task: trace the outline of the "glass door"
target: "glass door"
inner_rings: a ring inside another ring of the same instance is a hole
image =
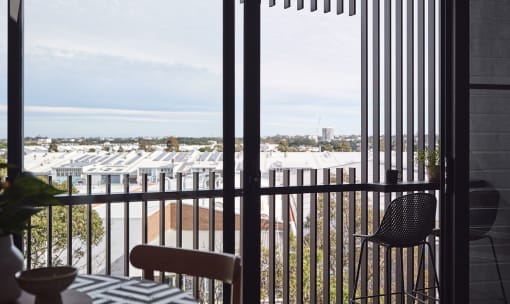
[[[510,106],[510,71],[509,67],[510,53],[508,47],[510,40],[508,33],[509,14],[501,14],[502,11],[510,11],[510,3],[489,1],[470,0],[470,57],[469,164],[469,234],[469,277],[470,303],[508,303],[510,268],[508,262],[510,258],[510,220],[508,215],[510,210],[510,134],[509,130]]]

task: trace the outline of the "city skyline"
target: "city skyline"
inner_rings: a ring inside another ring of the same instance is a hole
[[[137,0],[123,1],[54,1],[30,0],[25,3],[25,136],[78,137],[192,136],[221,136],[221,59],[221,1],[191,1],[171,3],[156,1],[148,5]],[[319,135],[323,126],[332,126],[338,134],[357,134],[360,128],[359,73],[359,17],[349,18],[343,16],[315,14],[305,11],[293,12],[262,6],[261,127],[261,135],[292,134]],[[236,137],[242,134],[242,5],[237,5],[237,72]],[[6,118],[6,64],[0,64],[0,114]],[[0,30],[0,61],[6,61],[6,29]],[[0,24],[6,24],[6,4],[0,10]],[[6,137],[6,122],[0,126],[0,138]],[[308,39],[296,39],[297,35]]]

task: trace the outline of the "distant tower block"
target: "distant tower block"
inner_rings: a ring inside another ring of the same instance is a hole
[[[334,134],[334,129],[329,127],[325,128],[322,128],[322,141],[324,141],[331,142],[329,141],[333,140]]]

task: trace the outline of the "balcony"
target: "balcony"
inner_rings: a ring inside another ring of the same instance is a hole
[[[242,171],[236,171],[235,208],[235,226],[223,228],[223,176],[220,169],[200,172],[190,167],[183,172],[165,173],[142,173],[135,177],[129,174],[87,174],[84,179],[71,176],[48,176],[48,181],[68,188],[68,194],[58,197],[63,206],[52,207],[32,221],[33,227],[25,236],[24,244],[27,268],[67,264],[76,266],[84,273],[100,273],[140,278],[141,272],[130,266],[127,256],[132,247],[141,243],[156,244],[215,251],[223,250],[223,234],[235,236],[235,252],[243,256],[243,204]],[[265,303],[346,303],[352,291],[360,244],[352,237],[353,233],[371,233],[378,227],[381,216],[391,199],[405,192],[422,191],[436,191],[440,185],[423,181],[413,181],[390,185],[378,182],[360,183],[359,162],[352,167],[324,168],[270,168],[262,173],[260,233],[261,237],[261,301]],[[373,245],[362,261],[359,295],[366,295],[374,290],[387,291],[390,285],[393,292],[401,288],[400,264],[404,266],[404,284],[410,290],[416,275],[420,248],[393,251],[391,260],[385,260],[384,250]],[[205,303],[216,303],[222,296],[221,285],[166,275],[165,279],[192,292]],[[269,157],[274,163],[285,166],[285,159],[301,158],[301,162],[307,162],[305,154],[297,152],[285,154],[277,152]],[[312,157],[347,158],[342,152],[314,152]],[[429,275],[431,265],[427,263],[422,281],[426,286],[433,283],[433,277]],[[186,152],[171,153],[151,153],[152,158],[164,159],[164,154],[172,154],[175,159]],[[438,253],[438,242],[430,235],[430,241]],[[198,159],[206,158],[215,152],[197,154]],[[385,282],[385,272],[391,273],[391,282]],[[400,302],[400,296],[393,296],[393,301]],[[243,157],[235,157],[241,165]]]

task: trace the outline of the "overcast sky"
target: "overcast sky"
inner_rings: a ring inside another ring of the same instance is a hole
[[[25,135],[59,137],[96,136],[221,136],[222,60],[222,1],[216,0],[25,0]],[[285,134],[319,134],[321,127],[333,127],[337,135],[359,133],[360,121],[360,41],[359,16],[324,14],[320,10],[312,14],[307,7],[302,11],[282,8],[283,1],[273,8],[268,8],[267,1],[263,1],[262,18],[262,88],[261,95],[262,135]],[[6,0],[0,0],[0,113],[2,117],[0,137],[5,137],[6,85]],[[242,135],[242,5],[237,2],[237,97],[237,134]]]

